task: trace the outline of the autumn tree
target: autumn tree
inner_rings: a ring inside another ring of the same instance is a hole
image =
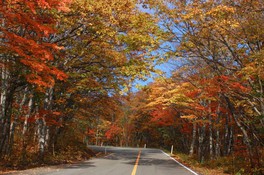
[[[1,113],[0,117],[1,121],[0,126],[1,133],[0,140],[0,153],[1,157],[11,152],[14,132],[19,115],[21,114],[22,108],[26,102],[26,98],[32,95],[30,91],[36,88],[44,88],[53,86],[55,79],[63,80],[68,76],[51,64],[54,59],[54,53],[61,49],[56,44],[52,44],[48,39],[48,36],[56,32],[55,31],[53,26],[56,21],[53,17],[51,10],[67,11],[67,1],[29,1],[19,0],[17,1],[1,1],[0,3],[1,25],[0,30],[1,44],[0,48],[1,52]],[[19,97],[17,103],[15,100],[15,95],[19,96],[16,91],[24,92],[26,95]],[[14,104],[19,106],[18,110],[19,114],[15,114],[14,120],[13,118]],[[25,123],[23,133],[27,127],[27,120],[30,114],[30,112],[26,112]],[[32,109],[32,98],[30,97],[29,104],[29,111]]]
[[[147,13],[141,11],[137,5],[137,1],[130,0],[119,2],[114,0],[108,3],[104,1],[93,1],[89,2],[81,0],[69,1],[29,1],[19,0],[17,1],[1,1],[0,7],[1,23],[0,33],[1,39],[1,94],[0,152],[3,159],[12,161],[11,153],[18,153],[12,157],[21,156],[25,161],[32,154],[38,154],[40,161],[44,161],[47,154],[55,155],[65,148],[67,144],[77,144],[81,141],[86,140],[86,132],[90,133],[89,138],[99,125],[100,131],[105,134],[111,117],[118,113],[118,94],[130,85],[131,81],[138,78],[144,78],[154,71],[153,66],[155,58],[152,53],[158,46],[162,37],[162,33],[154,17]],[[65,140],[65,136],[72,136],[72,140]],[[19,143],[23,147],[18,147]]]
[[[246,150],[248,160],[250,161],[252,170],[256,167],[261,167],[260,163],[263,147],[263,134],[259,128],[263,127],[263,116],[262,112],[263,94],[263,60],[261,55],[263,48],[263,9],[263,1],[236,0],[231,2],[227,1],[158,1],[146,0],[144,2],[146,7],[153,8],[154,13],[159,16],[160,22],[159,23],[168,35],[167,43],[163,45],[162,49],[166,52],[166,56],[173,58],[177,58],[178,66],[187,65],[185,70],[180,74],[175,77],[178,83],[184,81],[178,85],[183,87],[184,83],[188,83],[187,89],[195,89],[189,94],[182,93],[194,99],[186,104],[192,104],[193,110],[184,114],[184,118],[197,117],[198,121],[204,120],[202,129],[197,128],[198,134],[201,136],[198,141],[199,145],[205,145],[204,149],[209,149],[210,157],[213,158],[213,148],[218,148],[215,154],[219,156],[219,134],[224,128],[225,136],[225,147],[224,154],[228,154],[239,151],[238,145],[245,145],[247,149],[241,152],[241,158]],[[181,103],[186,99],[180,99],[176,101],[169,102],[176,105]],[[183,92],[175,92],[175,98]],[[208,133],[209,137],[205,138],[202,133]],[[213,131],[214,126],[217,126],[218,130]],[[214,137],[217,145],[213,146]],[[164,92],[160,97],[164,98]],[[236,146],[232,148],[233,143]],[[243,139],[240,138],[241,134]]]

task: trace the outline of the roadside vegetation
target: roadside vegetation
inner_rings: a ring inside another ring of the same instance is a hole
[[[197,172],[204,175],[218,175],[237,174],[242,174],[244,170],[239,168],[242,166],[240,163],[234,161],[238,161],[233,157],[226,157],[220,158],[216,160],[210,160],[206,161],[202,164],[194,157],[190,157],[189,155],[181,153],[177,153],[172,156],[172,157],[176,159],[178,161],[190,168],[196,172]]]

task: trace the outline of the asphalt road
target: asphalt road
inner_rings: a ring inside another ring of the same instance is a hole
[[[106,152],[108,156],[103,156],[99,158],[94,158],[84,162],[65,167],[60,169],[54,170],[49,170],[48,172],[42,171],[43,172],[38,171],[33,174],[40,175],[199,175],[190,170],[186,167],[184,167],[171,158],[159,149],[137,148],[131,148],[109,147],[103,147],[89,146],[92,150]],[[30,175],[31,173],[26,172]]]

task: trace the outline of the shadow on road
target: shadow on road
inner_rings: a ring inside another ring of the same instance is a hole
[[[95,165],[93,165],[94,163],[90,161],[84,161],[86,162],[75,163],[68,166],[63,169],[85,169],[91,167],[95,167]]]

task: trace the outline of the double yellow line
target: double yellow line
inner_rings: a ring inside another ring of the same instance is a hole
[[[139,161],[141,153],[141,150],[140,150],[137,157],[133,170],[131,174],[132,175],[136,175],[136,173]]]

